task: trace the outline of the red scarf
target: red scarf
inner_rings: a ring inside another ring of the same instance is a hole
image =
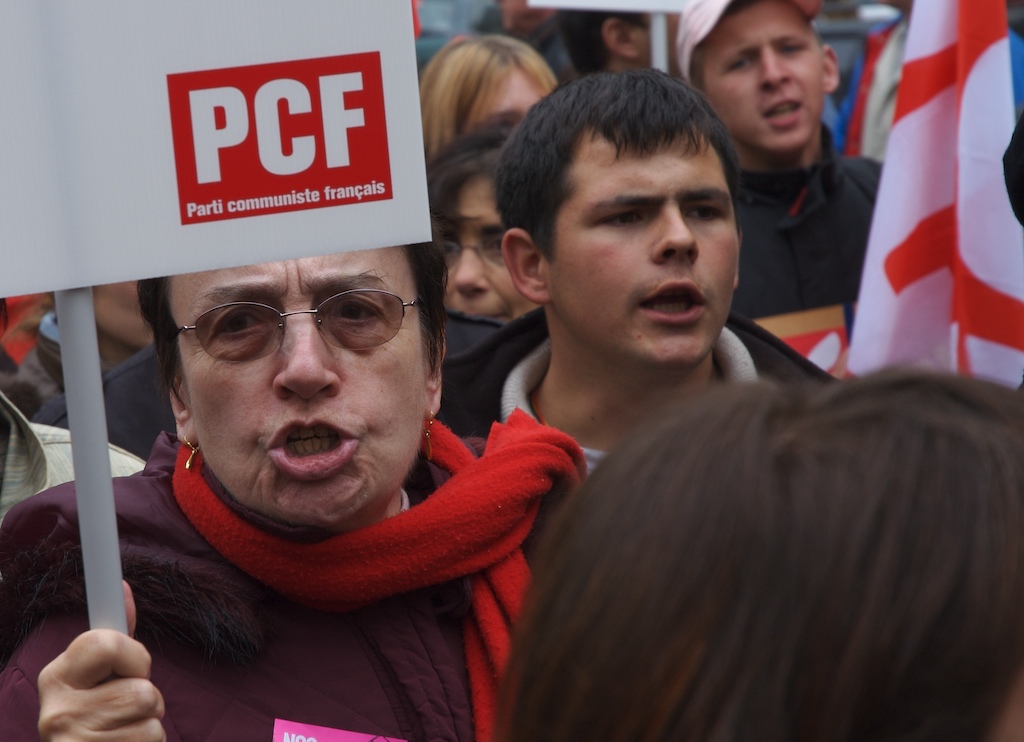
[[[430,429],[431,461],[453,477],[419,505],[376,524],[309,544],[297,543],[269,533],[242,519],[217,497],[203,478],[200,453],[189,470],[183,466],[190,450],[180,447],[172,484],[176,500],[191,523],[215,549],[237,567],[297,603],[324,611],[348,611],[400,593],[472,575],[472,609],[465,619],[463,631],[477,739],[486,742],[492,733],[498,683],[509,654],[511,624],[517,619],[530,573],[520,546],[531,530],[543,495],[576,484],[585,468],[580,449],[569,435],[541,425],[519,410],[504,424],[494,423],[483,454],[479,459],[446,427],[435,422]]]

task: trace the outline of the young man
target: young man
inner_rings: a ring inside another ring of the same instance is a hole
[[[650,69],[585,76],[560,88],[533,107],[508,140],[499,164],[495,196],[507,230],[501,248],[517,289],[542,308],[508,324],[473,349],[446,360],[443,374],[447,395],[441,406],[443,419],[462,435],[485,435],[492,421],[505,419],[516,406],[573,436],[584,448],[591,466],[632,427],[675,396],[718,380],[829,378],[771,335],[745,320],[728,316],[737,274],[740,236],[734,210],[739,175],[735,153],[727,131],[703,98],[683,81]]]
[[[558,14],[558,22],[561,35],[574,68],[580,75],[601,71],[611,72],[650,67],[652,63],[651,52],[650,14],[618,11],[560,10]],[[675,37],[678,14],[672,13],[667,18],[667,34],[670,46]],[[669,56],[669,73],[678,74],[674,55]]]
[[[680,17],[676,48],[681,74],[705,94],[731,133],[743,172],[738,215],[744,238],[734,310],[751,317],[762,317],[856,300],[880,170],[878,162],[859,158],[841,158],[835,153],[830,132],[821,122],[825,99],[839,84],[836,52],[822,43],[811,22],[821,8],[822,0],[687,0]]]

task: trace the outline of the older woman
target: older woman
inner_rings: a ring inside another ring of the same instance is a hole
[[[31,739],[37,733],[37,676],[44,700],[39,728],[45,739],[159,739],[186,740],[329,738],[332,730],[410,740],[468,740],[489,727],[494,686],[528,572],[521,549],[547,496],[576,482],[581,461],[575,444],[563,435],[520,418],[493,431],[482,457],[433,419],[439,404],[444,318],[444,255],[431,243],[206,272],[144,282],[139,291],[172,399],[178,435],[160,440],[143,473],[114,482],[125,576],[133,594],[140,644],[108,631],[83,632],[73,488],[51,490],[12,510],[0,531],[0,708],[0,739]],[[41,670],[74,639],[70,647],[39,678]]]

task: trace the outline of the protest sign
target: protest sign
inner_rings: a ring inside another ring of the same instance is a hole
[[[0,297],[355,249],[420,241],[430,236],[411,15],[408,1],[308,0],[295,4],[277,0],[161,1],[95,0],[91,2],[14,0],[0,7],[0,56],[9,72],[0,81],[6,106],[0,107],[0,223],[5,245]]]
[[[846,362],[848,353],[850,332],[854,313],[854,304],[841,304],[756,319],[756,323],[786,342],[792,348],[832,375],[841,378],[847,377]]]
[[[150,0],[144,3],[127,0],[9,0],[0,6],[0,59],[7,73],[0,80],[0,235],[4,241],[0,297],[56,290],[89,610],[90,624],[126,630],[91,289],[93,285],[337,252],[419,242],[430,238],[411,11],[408,0],[304,0],[300,4],[278,0]]]

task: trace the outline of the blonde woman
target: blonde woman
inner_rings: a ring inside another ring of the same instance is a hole
[[[517,121],[535,103],[554,89],[557,80],[542,56],[526,43],[502,35],[486,35],[478,37],[461,37],[449,43],[437,53],[425,67],[421,76],[420,89],[425,151],[428,162],[457,135],[494,120]]]

